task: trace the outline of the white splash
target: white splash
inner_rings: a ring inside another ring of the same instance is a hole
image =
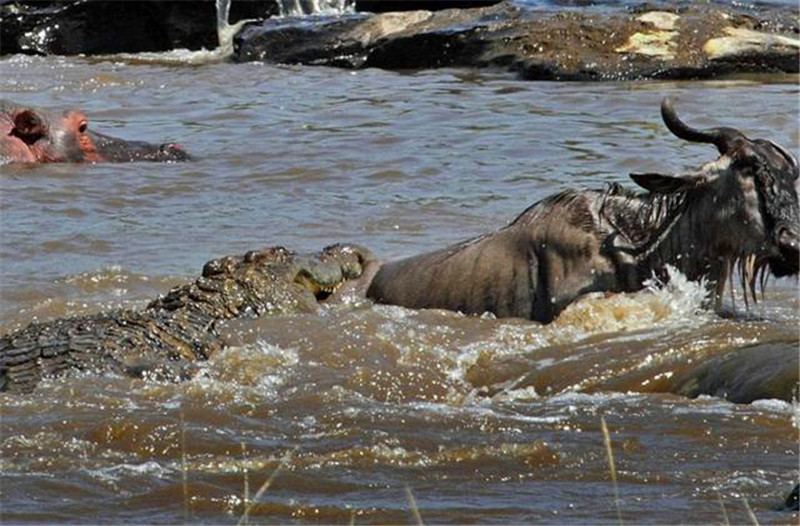
[[[637,340],[641,338],[640,331],[662,331],[679,327],[683,329],[698,327],[713,318],[713,313],[704,309],[709,293],[703,280],[696,282],[688,280],[678,269],[667,266],[669,280],[666,284],[654,279],[646,281],[644,289],[634,293],[617,293],[613,294],[595,293],[584,296],[570,305],[549,325],[540,325],[535,323],[501,322],[494,331],[494,335],[487,341],[476,342],[463,346],[449,374],[452,380],[464,379],[469,369],[481,360],[493,360],[514,355],[530,355],[536,351],[550,346],[575,343],[600,334],[607,334],[609,340]],[[582,350],[576,349],[574,353],[565,356],[560,360],[580,360]]]
[[[130,477],[153,476],[159,478],[165,478],[171,474],[172,470],[162,465],[155,461],[148,461],[138,464],[124,463],[96,469],[89,469],[85,470],[89,475],[98,480],[112,483],[120,481],[123,477]]]
[[[228,23],[231,0],[216,0],[218,47],[210,50],[203,49],[195,51],[181,48],[163,52],[123,53],[105,56],[100,58],[135,64],[186,65],[199,65],[216,63],[224,61],[233,54],[233,38],[246,23],[256,21],[255,19],[242,20],[232,25]]]
[[[309,15],[338,15],[351,13],[355,12],[355,0],[279,0],[279,15],[282,17],[293,17]]]

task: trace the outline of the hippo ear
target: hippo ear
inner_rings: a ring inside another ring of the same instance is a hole
[[[46,127],[44,119],[35,111],[31,109],[21,109],[13,114],[13,122],[14,126],[11,133],[21,139],[28,144],[32,144],[46,134]]]
[[[699,175],[676,176],[653,173],[631,173],[630,176],[635,183],[653,193],[666,194],[673,193],[697,186],[701,185],[706,179]]]

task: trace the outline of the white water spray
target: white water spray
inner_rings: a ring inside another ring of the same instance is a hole
[[[230,7],[232,0],[216,0],[218,47],[211,50],[192,51],[187,49],[177,49],[165,52],[124,53],[101,57],[103,59],[119,60],[133,64],[193,65],[198,65],[222,62],[229,58],[233,53],[233,39],[244,24],[258,20],[248,19],[239,21],[233,25],[229,24]],[[355,12],[355,0],[277,0],[281,17],[300,17],[310,15],[322,15],[335,16]]]
[[[229,27],[228,23],[229,19],[230,5],[231,0],[216,0],[217,24],[217,30],[220,43],[222,42],[222,33],[225,28]]]
[[[232,25],[228,24],[231,0],[216,0],[217,26],[218,47],[210,50],[203,49],[196,51],[185,49],[176,49],[164,52],[124,53],[101,57],[105,59],[120,60],[128,63],[137,64],[192,65],[198,65],[214,63],[224,61],[233,54],[233,39],[244,24],[258,20],[252,19],[242,20]]]
[[[280,17],[293,17],[309,15],[339,15],[355,12],[355,0],[278,0],[279,10]]]
[[[229,25],[229,16],[231,0],[216,0],[217,24],[218,48],[212,51],[221,55],[221,58],[226,58],[232,55],[233,51],[233,39],[244,24],[256,20],[242,20],[233,25]]]

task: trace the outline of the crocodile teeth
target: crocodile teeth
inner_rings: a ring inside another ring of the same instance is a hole
[[[321,289],[323,291],[330,294],[334,293],[337,290],[341,287],[342,283],[343,282],[340,282],[333,285],[326,286]]]

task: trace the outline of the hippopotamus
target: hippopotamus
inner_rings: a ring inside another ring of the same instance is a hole
[[[39,110],[0,99],[0,164],[52,162],[120,162],[143,161],[187,161],[191,156],[175,143],[153,144],[141,141],[127,141],[89,130],[88,118],[82,111],[72,109],[61,112]]]

